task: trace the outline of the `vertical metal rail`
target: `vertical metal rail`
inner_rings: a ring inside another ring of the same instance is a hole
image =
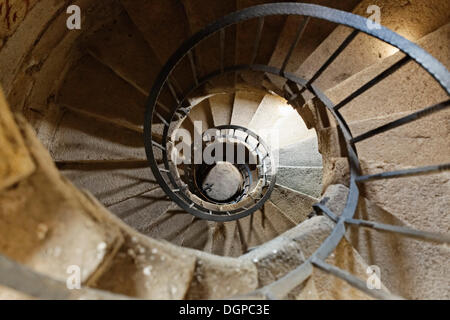
[[[262,36],[262,32],[264,27],[265,19],[264,17],[260,17],[258,20],[257,34],[256,35],[254,44],[253,49],[252,55],[251,57],[250,64],[254,64],[256,60],[259,50]]]
[[[299,26],[294,40],[292,43],[284,60],[281,68],[280,75],[283,76],[286,70],[287,66],[294,51],[303,35],[310,20],[310,17],[304,17],[303,20]]]
[[[188,54],[190,64],[193,77],[195,83],[198,87],[199,82],[198,81],[198,77],[195,62],[194,57],[192,51],[189,51]]]

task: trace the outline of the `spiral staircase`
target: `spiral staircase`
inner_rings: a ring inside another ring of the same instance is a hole
[[[313,4],[256,1],[153,0],[87,1],[76,2],[87,14],[81,31],[64,31],[65,4],[33,3],[0,50],[1,82],[14,115],[10,114],[4,98],[0,105],[0,143],[3,147],[0,171],[0,297],[15,299],[41,298],[58,299],[202,299],[235,298],[302,299],[449,299],[450,243],[449,132],[449,49],[450,28],[447,2],[327,0],[305,1]],[[18,59],[15,55],[26,42],[21,37],[40,13],[48,11],[49,21]],[[381,6],[384,27],[372,28],[362,16],[374,1]],[[67,266],[81,266],[82,290],[66,289]],[[381,289],[369,289],[366,282],[372,276],[367,267],[375,265],[381,269]],[[223,151],[222,157],[210,164],[196,155],[214,147]],[[236,149],[245,157],[235,164]]]

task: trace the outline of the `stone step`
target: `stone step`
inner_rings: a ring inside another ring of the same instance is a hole
[[[346,105],[340,110],[347,122],[381,117],[400,112],[410,112],[424,108],[448,99],[448,95],[431,76],[414,62],[409,62],[394,73]],[[399,52],[367,68],[326,92],[327,96],[336,104],[340,102],[355,91],[398,61],[403,57],[403,53]],[[434,32],[417,41],[419,45],[448,68],[450,67],[450,49],[441,44],[450,40],[450,24],[447,24]]]
[[[318,167],[322,166],[322,157],[318,150],[318,140],[316,136],[303,140],[299,142],[288,145],[278,150],[274,150],[274,154],[278,155],[279,161],[279,166],[309,166]]]
[[[277,233],[273,226],[268,224],[261,210],[259,210],[254,213],[242,219],[238,220],[238,226],[239,238],[241,242],[243,249],[244,253],[249,250],[259,246],[264,243],[277,236]]]
[[[232,125],[237,125],[245,127],[249,124],[254,114],[258,108],[264,96],[263,94],[259,93],[252,92],[246,91],[237,91],[235,96],[232,115],[231,122]]]
[[[215,256],[196,250],[191,250],[187,248],[181,248],[166,241],[156,240],[139,233],[127,225],[117,217],[104,210],[100,212],[106,221],[110,221],[121,228],[126,240],[116,255],[102,269],[102,273],[91,281],[90,285],[97,288],[123,294],[142,299],[180,299],[184,298],[191,299],[220,299],[255,289],[257,285],[256,280],[256,270],[253,264],[236,259]],[[220,279],[228,279],[229,288],[223,287]],[[169,213],[183,213],[178,210],[170,210]],[[90,197],[91,201],[98,205],[94,198]],[[203,220],[197,220],[197,223],[203,224]],[[190,218],[192,222],[192,215],[183,215]]]
[[[0,280],[2,284],[0,287],[0,296],[2,300],[93,300],[128,300],[128,297],[114,294],[103,291],[92,289],[82,286],[76,290],[68,290],[68,285],[66,282],[54,279],[50,277],[36,272],[0,254],[0,269],[3,271],[0,274]]]
[[[108,207],[122,202],[126,200],[154,189],[158,187],[158,185],[152,174],[151,169],[146,165],[136,168],[133,164],[121,163],[100,163],[97,165],[89,164],[81,166],[75,166],[71,168],[62,168],[62,173],[79,188],[87,190],[91,193],[104,205]]]
[[[447,163],[450,158],[450,143],[448,137],[450,118],[450,110],[442,111],[372,137],[356,144],[359,157],[378,162],[394,163],[406,166],[426,166]],[[355,137],[368,131],[408,115],[412,112],[403,112],[377,118],[351,122],[349,126],[352,132]],[[435,151],[440,149],[440,153]]]
[[[93,160],[142,160],[146,159],[142,134],[123,128],[118,127],[110,123],[104,122],[83,114],[77,113],[70,110],[63,111],[54,137],[49,145],[49,149],[54,159],[60,161],[71,161],[80,160],[84,161]]]
[[[154,0],[120,0],[133,22],[140,31],[155,54],[158,58],[160,65],[164,65],[169,58],[191,34],[190,28],[183,3],[177,0],[168,0],[164,1]],[[183,93],[188,88],[193,84],[192,71],[187,57],[177,67],[173,74],[172,79],[180,88]]]
[[[375,230],[349,225],[346,237],[363,258],[370,265],[375,265],[379,267],[383,284],[393,293],[409,299],[445,299],[449,298],[447,273],[450,251],[447,245],[411,239],[397,234],[381,232]],[[387,186],[387,190],[383,195],[385,200],[390,202],[392,211],[386,211],[375,203],[380,201],[372,201],[363,197],[359,198],[361,202],[355,214],[355,218],[396,226],[413,228],[424,231],[448,233],[448,220],[443,212],[435,214],[431,213],[432,209],[426,209],[426,202],[423,206],[421,201],[433,196],[426,187],[422,196],[418,192],[418,185],[412,188],[412,195],[399,204],[397,203],[397,196],[403,196],[411,191],[412,181],[406,184],[402,180],[402,184],[408,191],[399,195],[398,189],[394,190],[390,181],[383,181]],[[330,187],[337,198],[347,198],[348,188],[340,185]],[[443,200],[438,198],[437,202],[443,208],[448,207]],[[411,197],[418,197],[413,206],[409,205]],[[403,207],[401,216],[398,207]],[[367,195],[371,195],[374,190],[372,188]],[[430,185],[422,180],[424,186]],[[334,205],[332,197],[330,205]],[[386,198],[387,193],[391,196]],[[427,212],[422,211],[423,207]],[[414,279],[413,283],[409,279]]]
[[[243,253],[241,241],[239,237],[239,233],[237,227],[237,221],[229,221],[231,222],[219,223],[211,222],[212,226],[210,225],[211,231],[209,237],[209,252],[213,253],[213,254],[222,256],[239,257]]]
[[[257,211],[251,215],[239,220],[241,231],[239,231],[240,240],[245,250],[245,245],[247,246],[247,250],[253,250],[253,248],[257,247],[276,237],[286,231],[295,226],[295,222],[287,215],[270,201],[265,203],[263,209]]]
[[[166,240],[178,245],[202,250],[206,242],[207,234],[207,221],[201,220],[193,221],[193,216],[184,212],[179,210],[176,204],[170,200],[162,189],[156,187],[156,189],[137,195],[108,208],[129,225],[138,231],[152,238],[157,239]]]
[[[264,95],[264,97],[253,116],[248,126],[248,128],[262,137],[264,141],[274,149],[283,147],[290,144],[304,139],[312,134],[312,130],[308,130],[302,119],[299,115],[291,106],[287,104],[286,100],[278,96],[270,94]]]
[[[57,104],[98,117],[105,119],[118,125],[130,128],[136,130],[141,130],[144,122],[145,101],[146,97],[108,68],[89,56],[84,56],[69,72],[59,92],[57,99]]]
[[[282,186],[295,190],[310,196],[314,198],[319,198],[321,194],[322,188],[322,167],[279,167],[277,174],[277,183]]]
[[[185,227],[181,228],[174,234],[181,239],[180,247],[181,246],[194,249],[204,251],[207,245],[208,241],[208,225],[207,221],[193,218],[190,214],[186,214],[183,218],[185,222]]]
[[[226,93],[222,94],[217,94],[210,97],[209,101],[212,115],[214,123],[214,126],[227,125],[231,123],[234,99],[234,94],[229,94]]]
[[[179,1],[173,0],[162,1],[154,0],[120,0],[133,22],[142,33],[144,37],[153,49],[160,62],[164,64],[167,60],[190,34],[190,28],[183,4]]]
[[[326,38],[336,28],[335,24],[324,20],[314,19],[310,19],[297,45],[294,49],[288,62],[285,70],[289,72],[295,72],[298,68]],[[299,29],[304,22],[304,16],[289,16],[279,36],[276,47],[270,59],[269,65],[279,68],[281,68],[291,47],[295,41]],[[301,1],[305,3],[312,3],[327,7],[345,11],[352,11],[361,0],[347,0],[343,1],[325,0],[310,0],[308,1]],[[268,75],[271,82],[281,89],[286,81],[283,78],[272,75]]]
[[[144,121],[145,103],[146,97],[132,86],[108,68],[90,56],[84,56],[68,73],[57,97],[57,104],[63,106],[88,114],[105,119],[118,125],[130,128],[138,131],[142,129]]]
[[[372,181],[363,183],[365,188],[363,195],[369,200],[383,209],[389,212],[398,219],[411,226],[417,229],[426,230],[443,233],[449,233],[450,229],[450,217],[447,213],[450,202],[448,191],[450,187],[450,173],[445,171],[438,173],[423,175],[406,177],[394,179]],[[400,165],[377,161],[373,161],[362,159],[362,170],[363,174],[374,174],[384,172],[411,168],[410,166]]]
[[[138,193],[119,203],[109,206],[109,209],[129,225],[140,232],[148,235],[151,233],[156,234],[155,230],[159,228],[154,224],[162,215],[166,214],[168,210],[176,208],[175,206],[162,189],[154,186],[154,189],[143,193]]]
[[[271,195],[270,200],[275,206],[287,216],[296,224],[298,224],[308,219],[309,214],[313,211],[312,205],[318,202],[318,199],[286,187],[280,185],[276,185]]]
[[[89,53],[108,67],[122,78],[131,84],[146,96],[148,94],[161,68],[159,61],[152,49],[147,43],[141,33],[136,27],[127,14],[124,12],[111,23],[105,26],[90,36],[84,45]]]
[[[424,3],[399,0],[385,2],[381,8],[381,24],[412,41],[416,41],[437,29],[448,22],[448,18],[446,14],[450,8],[449,3],[436,0]],[[380,61],[396,52],[395,48],[379,40],[364,34],[359,34],[344,51],[329,67],[314,84],[323,90],[332,88],[351,76]],[[305,61],[295,73],[299,76],[309,80],[351,32],[349,27],[338,26]],[[368,7],[374,3],[370,0],[362,0],[352,13],[368,17],[370,14],[366,13]],[[414,15],[418,19],[409,19]]]
[[[263,223],[263,227],[267,229],[266,225],[270,225],[270,227],[276,230],[277,235],[281,234],[295,226],[296,224],[295,220],[291,218],[292,217],[282,210],[271,201],[269,201],[264,204],[264,210],[265,220]],[[271,239],[273,238],[271,235],[267,237]]]
[[[409,62],[393,74],[342,108],[341,112],[351,128],[352,132],[356,136],[434,104],[447,100],[448,96],[435,80],[413,62]],[[357,143],[356,146],[360,155],[364,158],[376,161],[381,161],[413,166],[422,166],[447,162],[449,155],[449,148],[441,147],[448,145],[445,138],[449,112],[444,110]],[[337,104],[360,87],[401,59],[404,54],[398,53],[368,68],[353,76],[334,88],[327,91],[328,97]],[[419,40],[419,44],[438,59],[446,66],[450,66],[450,51],[443,48],[440,44],[450,38],[450,23]],[[437,155],[436,148],[442,150]],[[388,91],[390,94],[380,94]],[[411,157],[412,152],[415,156]]]

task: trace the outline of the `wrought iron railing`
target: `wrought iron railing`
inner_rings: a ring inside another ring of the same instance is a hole
[[[315,204],[316,209],[332,219],[336,223],[332,232],[313,255],[306,259],[304,263],[280,279],[246,296],[281,299],[310,276],[314,267],[321,269],[348,282],[348,283],[370,295],[380,299],[399,298],[381,290],[369,290],[364,282],[348,272],[326,263],[325,259],[332,253],[344,236],[348,225],[352,225],[395,233],[403,236],[446,243],[450,243],[450,237],[446,235],[360,220],[354,218],[360,196],[360,190],[365,182],[377,179],[389,179],[437,172],[450,169],[450,163],[364,176],[361,169],[356,147],[357,143],[434,113],[449,108],[450,99],[354,137],[345,119],[340,112],[347,104],[408,63],[416,63],[432,76],[449,95],[450,88],[450,74],[444,66],[420,47],[384,27],[368,28],[367,19],[353,14],[315,5],[296,3],[279,3],[255,6],[229,15],[207,27],[194,35],[177,50],[164,66],[155,83],[148,100],[145,121],[145,141],[147,156],[155,177],[170,198],[186,211],[194,215],[208,219],[208,215],[203,213],[203,208],[190,206],[177,191],[177,187],[170,175],[170,161],[167,155],[167,148],[171,123],[178,121],[188,114],[191,107],[187,99],[203,89],[206,84],[226,75],[249,71],[275,75],[285,79],[284,93],[293,107],[302,107],[304,103],[303,93],[308,92],[321,102],[337,122],[337,129],[344,140],[350,171],[349,192],[345,207],[342,212],[333,212],[323,203]],[[355,38],[361,32],[392,45],[404,53],[405,57],[366,83],[336,105],[315,85],[316,81]],[[265,19],[274,15],[296,15],[305,17],[286,56],[281,68],[255,63],[261,39],[261,32],[256,32],[253,52],[247,64],[225,66],[225,36],[230,27],[249,20],[257,19],[260,31],[263,29]],[[299,43],[306,27],[311,19],[321,19],[352,28],[353,32],[348,36],[309,80],[303,79],[285,70],[294,49]],[[218,69],[200,77],[194,58],[196,47],[203,41],[219,33],[220,63]],[[180,85],[175,78],[176,68],[188,64],[192,73],[192,83]],[[152,129],[155,124],[162,121],[165,126],[161,141],[157,141]],[[163,168],[158,166],[155,148],[162,152]],[[164,177],[163,172],[170,176]]]
[[[232,74],[248,70],[280,76],[287,79],[286,94],[293,106],[299,106],[302,102],[302,93],[309,91],[325,105],[336,121],[337,127],[344,139],[350,170],[349,192],[343,212],[332,212],[325,203],[316,203],[315,208],[336,223],[332,232],[317,250],[299,266],[278,280],[245,296],[245,298],[258,298],[281,299],[307,279],[315,267],[340,278],[371,296],[382,299],[399,298],[381,290],[369,290],[364,281],[345,271],[326,263],[325,259],[332,253],[344,236],[348,224],[423,240],[450,244],[450,236],[354,218],[360,195],[360,190],[366,182],[381,179],[391,179],[426,174],[450,169],[450,163],[369,175],[363,175],[355,144],[448,108],[450,104],[449,100],[430,106],[355,137],[340,112],[348,103],[368,90],[407,63],[415,62],[430,74],[449,95],[450,91],[450,74],[444,66],[418,46],[385,28],[369,29],[365,18],[344,12],[315,5],[295,3],[279,3],[256,6],[229,15],[205,28],[183,44],[168,61],[161,72],[149,96],[146,113],[145,132],[145,143],[148,160],[155,177],[168,195],[185,210],[195,215],[210,218],[209,214],[204,215],[201,208],[191,208],[174,188],[177,184],[171,174],[167,147],[170,135],[169,130],[172,124],[184,118],[189,111],[188,97],[207,82],[226,74]],[[223,41],[227,27],[252,19],[257,19],[261,30],[265,18],[274,15],[299,15],[305,18],[291,47],[297,46],[306,25],[312,19],[321,19],[347,26],[355,30],[339,47],[308,81],[286,71],[287,63],[291,57],[292,49],[288,52],[281,68],[254,63],[261,37],[261,31],[256,34],[253,54],[248,65],[225,66],[224,59],[225,45]],[[396,47],[404,53],[405,57],[356,90],[336,105],[313,84],[360,32],[379,39]],[[78,298],[67,291],[63,282],[54,280],[30,270],[0,255],[0,283],[39,298],[67,299]],[[207,75],[199,78],[192,52],[200,42],[216,33],[220,34],[220,67]],[[172,72],[176,66],[182,64],[182,59],[187,59],[192,71],[192,83],[184,84],[185,88],[180,96],[180,84],[172,79]],[[161,136],[154,133],[152,129],[156,123],[163,124],[164,130]],[[163,167],[159,166],[161,154]],[[169,99],[165,96],[163,91],[169,94]],[[162,176],[169,171],[167,177]]]

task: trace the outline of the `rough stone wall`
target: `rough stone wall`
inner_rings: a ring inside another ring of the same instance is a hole
[[[46,116],[48,107],[55,98],[60,84],[64,79],[66,71],[80,56],[79,44],[83,37],[89,33],[94,31],[104,23],[117,15],[121,9],[117,1],[113,0],[106,7],[103,2],[90,0],[64,1],[43,0],[39,1],[30,0],[26,16],[17,19],[14,28],[0,25],[0,37],[3,44],[0,48],[0,83],[13,111],[23,113],[28,121],[38,130],[42,119]],[[66,21],[68,17],[66,10],[69,4],[78,5],[82,12],[82,30],[69,30],[66,26]],[[22,12],[27,1],[14,1],[10,0],[9,5],[14,4],[14,9]],[[2,31],[9,33],[2,37]]]
[[[7,40],[8,37],[13,34],[20,24],[25,18],[29,12],[38,1],[39,0],[1,0],[0,3],[0,49]]]

